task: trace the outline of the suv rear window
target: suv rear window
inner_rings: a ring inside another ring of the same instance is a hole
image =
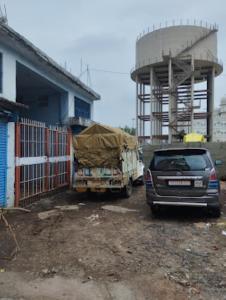
[[[204,170],[207,168],[211,167],[210,162],[207,155],[206,150],[202,149],[188,149],[184,150],[175,150],[155,151],[154,156],[150,166],[151,170],[162,171],[195,171]]]

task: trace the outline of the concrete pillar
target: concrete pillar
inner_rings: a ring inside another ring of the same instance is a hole
[[[138,76],[136,76],[136,136],[138,137],[139,134],[138,129]]]
[[[153,105],[154,96],[153,93],[153,68],[150,68],[150,143],[153,144],[153,137],[152,139],[153,133]]]
[[[143,114],[145,117],[146,112],[145,111],[145,100],[143,97]],[[145,121],[143,121],[143,136],[147,135],[145,133]],[[144,98],[145,96],[145,86],[143,83],[143,96]],[[145,143],[145,138],[144,141]]]
[[[176,90],[175,89],[173,79],[173,73],[172,60],[170,57],[169,61],[168,70],[168,76],[169,94],[169,128],[168,143],[170,144],[176,141],[175,135],[177,135],[177,129],[176,131],[177,121],[176,115],[177,113],[177,99],[175,95]]]
[[[143,85],[141,82],[140,87],[140,114],[142,118],[143,115]],[[143,120],[141,117],[140,122],[140,136],[143,137]],[[141,140],[143,143],[143,138]]]
[[[191,132],[195,131],[194,130],[194,108],[193,110],[194,104],[194,86],[195,82],[194,73],[191,76]],[[194,61],[193,57],[192,56],[191,63],[192,72],[194,72]]]
[[[153,114],[153,135],[156,136],[157,134],[157,122],[156,122],[157,120],[155,116]],[[153,95],[153,100],[152,111],[156,113],[157,111],[156,106],[157,102],[156,95]],[[153,144],[156,144],[156,137],[154,137],[153,140]],[[154,88],[156,88],[155,83],[154,81]]]
[[[161,87],[159,87],[160,92],[159,107],[159,112],[161,116],[161,107],[162,103],[161,102],[162,100]],[[161,137],[162,133],[162,126],[161,119],[159,119],[159,134]],[[159,144],[161,144],[161,140],[159,138]]]
[[[142,108],[143,116],[145,116],[145,86],[143,83],[143,87],[142,91],[143,97]],[[144,137],[145,135],[145,121],[143,121],[142,127],[142,131]],[[145,137],[143,140],[143,143],[145,143]]]
[[[159,107],[159,112],[162,113],[163,111],[163,101],[162,103],[163,99],[163,94],[161,90],[161,86],[160,89],[160,99],[161,101],[159,103],[160,109]],[[162,128],[163,123],[161,119],[160,119],[159,123],[160,121],[160,135],[164,134],[163,133],[163,126]],[[162,140],[160,140],[160,145],[162,142]]]
[[[214,102],[214,85],[215,71],[214,66],[209,74],[208,73],[207,80],[207,140],[208,142],[212,142],[213,140],[213,120]]]
[[[139,122],[139,136],[142,136],[142,118],[141,120],[142,112],[142,84],[140,81],[139,86],[139,97],[140,95],[139,100],[139,113],[140,117]]]
[[[74,117],[75,107],[75,101],[74,94],[70,92],[68,94],[68,117]]]
[[[169,113],[168,111],[169,119],[169,125],[174,121],[173,120],[172,107],[172,103],[173,101],[171,92],[172,86],[172,61],[170,57],[168,67],[168,84],[170,92],[169,93]],[[168,125],[168,143],[171,144],[172,142],[172,128],[169,126]]]

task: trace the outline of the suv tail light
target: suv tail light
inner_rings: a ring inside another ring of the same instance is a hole
[[[209,178],[208,189],[207,191],[210,193],[217,193],[219,190],[219,183],[217,178],[215,169],[213,167],[210,172]]]
[[[217,179],[216,172],[214,168],[212,168],[210,172],[209,179],[211,181],[216,181]]]

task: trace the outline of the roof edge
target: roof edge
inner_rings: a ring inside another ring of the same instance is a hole
[[[73,83],[77,85],[86,92],[90,94],[94,99],[95,100],[100,100],[101,96],[92,89],[90,88],[86,85],[77,77],[62,67],[55,61],[44,52],[37,47],[31,42],[26,38],[17,32],[8,25],[6,24],[0,23],[0,30],[2,30],[12,38],[13,38],[17,41],[23,44],[23,46],[27,48],[35,54],[41,61],[46,63],[50,65],[53,68],[64,76]]]
[[[1,97],[0,98],[0,107],[4,108],[5,109],[20,111],[21,110],[25,110],[29,109],[29,106],[23,104],[18,102],[11,101],[5,98]]]

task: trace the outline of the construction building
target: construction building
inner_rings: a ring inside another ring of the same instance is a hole
[[[188,133],[194,131],[194,120],[206,120],[206,137],[208,141],[213,141],[213,122],[214,100],[214,78],[223,72],[223,67],[217,57],[217,33],[218,29],[216,25],[211,25],[195,22],[194,24],[176,25],[155,29],[150,32],[149,30],[138,37],[136,44],[136,64],[131,73],[131,77],[136,83],[136,125],[137,135],[142,143],[149,142],[152,144],[169,143],[176,142],[181,132]]]

